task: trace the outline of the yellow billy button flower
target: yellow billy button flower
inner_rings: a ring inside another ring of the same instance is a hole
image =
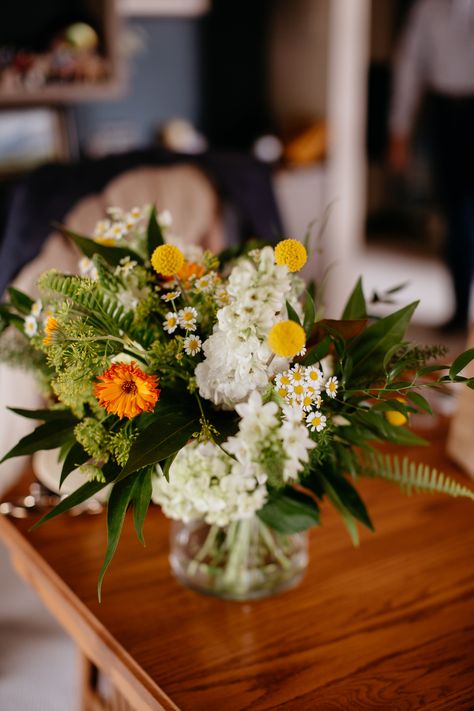
[[[289,272],[297,272],[303,267],[307,260],[307,252],[303,244],[294,239],[286,239],[278,243],[275,248],[275,260],[278,265],[287,265]]]
[[[287,320],[276,323],[271,329],[268,335],[268,344],[271,350],[275,355],[283,357],[290,358],[299,353],[306,343],[306,338],[304,330],[297,322]]]
[[[178,247],[170,244],[165,244],[156,248],[152,254],[151,261],[153,267],[157,273],[166,276],[172,276],[180,271],[184,264],[184,255]]]
[[[406,424],[408,420],[405,414],[397,410],[389,410],[384,413],[387,420],[391,425],[396,426],[402,426]],[[397,397],[396,400],[402,403],[406,403],[405,399],[401,397]]]

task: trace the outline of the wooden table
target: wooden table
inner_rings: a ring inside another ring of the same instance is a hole
[[[186,589],[171,577],[168,566],[167,522],[155,508],[146,525],[147,548],[140,547],[127,520],[119,550],[104,583],[102,605],[96,601],[96,581],[105,548],[104,516],[62,517],[29,534],[30,521],[0,518],[0,534],[9,547],[18,571],[30,583],[90,661],[106,674],[132,709],[181,709],[185,711],[252,711],[285,709],[300,711],[375,709],[401,711],[451,709],[455,711],[474,709],[474,503],[427,495],[406,497],[388,483],[365,481],[361,487],[378,533],[363,533],[361,547],[354,550],[336,514],[328,506],[323,509],[323,526],[311,534],[311,567],[299,588],[266,600],[249,603],[234,603],[203,596]],[[456,474],[443,455],[444,440],[441,431],[433,433],[433,446],[414,455]]]

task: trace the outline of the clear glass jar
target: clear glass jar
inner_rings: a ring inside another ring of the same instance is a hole
[[[209,525],[201,520],[186,523],[172,520],[170,534],[170,562],[173,573],[183,584],[199,592],[234,600],[249,600],[273,595],[296,585],[303,578],[308,562],[308,533],[280,534],[267,526],[256,516],[249,519],[234,522],[224,528]]]

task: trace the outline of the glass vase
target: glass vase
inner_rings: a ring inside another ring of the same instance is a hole
[[[256,516],[251,518],[234,522],[226,527],[211,526],[200,520],[187,523],[172,520],[170,534],[170,562],[173,573],[183,584],[197,591],[227,599],[244,601],[273,595],[296,585],[303,578],[308,562],[308,539],[307,532],[292,534],[281,534],[270,528]]]

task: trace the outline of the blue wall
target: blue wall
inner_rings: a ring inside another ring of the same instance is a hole
[[[77,105],[73,110],[78,132],[79,145],[84,149],[96,132],[105,126],[113,128],[129,127],[133,130],[135,147],[142,147],[152,143],[155,132],[163,120],[177,116],[187,118],[196,123],[199,119],[202,95],[200,58],[200,21],[195,19],[153,18],[128,19],[127,24],[144,37],[145,48],[129,61],[127,89],[123,98]]]

